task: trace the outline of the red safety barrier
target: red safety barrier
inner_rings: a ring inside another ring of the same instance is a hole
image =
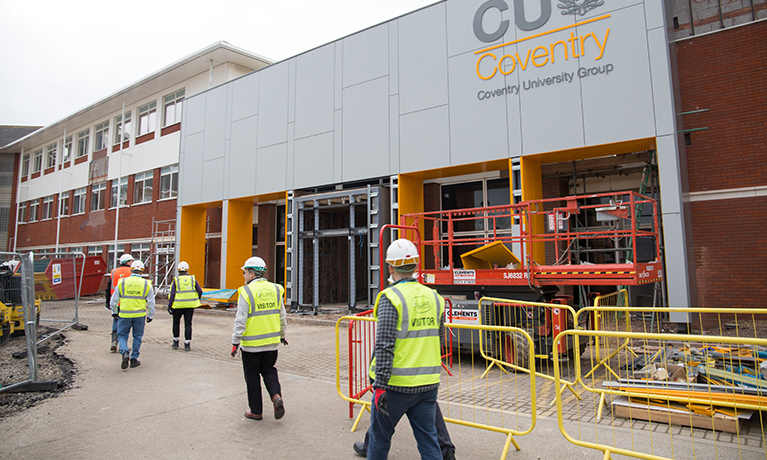
[[[349,368],[349,396],[353,399],[361,399],[371,388],[368,377],[369,365],[373,352],[375,341],[376,322],[366,321],[355,321],[351,320],[348,326]],[[373,309],[356,314],[355,316],[360,317],[368,317],[372,316]],[[350,418],[354,418],[353,408],[355,403],[349,402]]]

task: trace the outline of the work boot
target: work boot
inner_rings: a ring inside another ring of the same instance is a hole
[[[172,347],[170,348],[175,349],[179,349],[179,340],[177,339],[173,339]]]
[[[362,442],[358,441],[353,443],[353,449],[357,455],[357,456],[362,457],[367,457],[367,450],[365,444]]]
[[[137,359],[130,359],[130,368],[134,368],[140,366],[141,362]]]
[[[114,353],[117,352],[118,346],[118,342],[117,333],[112,331],[111,336],[111,342],[110,351]]]
[[[129,365],[130,357],[130,352],[126,351],[122,353],[122,356],[121,369],[127,369]]]
[[[274,415],[276,420],[277,420],[281,419],[284,415],[285,411],[283,401],[281,397],[277,397],[273,402],[274,406]]]
[[[443,460],[455,460],[454,451],[455,450],[448,450],[443,453]]]
[[[185,340],[184,347],[184,351],[188,351],[187,352],[191,350],[190,346],[190,342],[186,341]]]

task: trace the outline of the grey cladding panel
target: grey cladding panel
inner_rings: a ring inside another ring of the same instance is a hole
[[[400,112],[402,114],[446,104],[448,99],[445,10],[444,3],[414,13],[398,19]]]
[[[328,132],[320,135],[295,140],[294,168],[293,172],[294,182],[294,188],[304,188],[333,183],[334,155],[333,149],[334,141],[332,132]]]
[[[254,195],[256,190],[254,178],[256,174],[256,138],[258,117],[252,116],[232,123],[232,133],[229,159],[228,186],[228,198],[236,198]]]
[[[258,114],[259,73],[253,73],[230,83],[233,88],[232,109],[232,120],[235,121]]]
[[[205,130],[204,159],[205,161],[217,158],[223,158],[226,127],[227,91],[226,85],[213,89],[207,92],[207,97],[205,117]]]
[[[410,172],[450,166],[449,123],[448,106],[444,106],[400,116],[401,129],[400,172]]]
[[[206,98],[207,94],[204,93],[195,97],[191,97],[183,102],[184,129],[183,134],[188,136],[189,135],[201,132],[205,130]]]
[[[447,1],[448,56],[454,56],[497,44],[502,43],[501,39],[491,43],[486,43],[478,40],[473,31],[473,22],[476,11],[487,0],[466,0],[462,1]],[[501,21],[505,18],[510,19],[513,25],[512,11],[513,7],[509,0],[509,9],[502,13],[497,9],[493,8],[487,11],[484,16],[484,24],[487,31],[497,30]],[[505,37],[506,41],[513,40],[514,27],[509,27]]]
[[[262,147],[287,142],[288,92],[289,62],[286,61],[266,68],[260,71],[259,102],[258,146]]]
[[[259,148],[257,152],[256,177],[256,194],[272,193],[286,190],[287,160],[287,143],[283,143],[263,148]]]
[[[344,89],[343,132],[343,180],[348,181],[374,177],[387,176],[389,172],[389,117],[388,82],[386,77]]]
[[[199,186],[202,182],[203,147],[204,141],[204,133],[200,132],[195,134],[185,136],[185,147],[183,155],[180,162],[181,166],[179,170],[180,178],[181,206],[201,203],[202,198],[201,187]]]
[[[296,57],[296,91],[295,138],[302,138],[332,131],[333,127],[334,92],[334,45],[328,45]]]
[[[343,40],[343,86],[347,87],[388,75],[388,61],[389,55],[388,51],[389,41],[388,33],[389,25],[386,23],[353,35]]]
[[[219,201],[223,199],[224,179],[224,157],[203,162],[202,180],[199,185],[202,190],[202,202],[208,202]]]

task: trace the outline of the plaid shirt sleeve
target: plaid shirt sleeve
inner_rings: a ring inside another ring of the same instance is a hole
[[[376,361],[376,377],[374,385],[375,388],[387,388],[389,380],[391,376],[394,356],[394,350],[396,339],[396,327],[398,319],[398,313],[395,307],[385,295],[380,295],[377,311],[376,341],[375,343],[374,354]]]

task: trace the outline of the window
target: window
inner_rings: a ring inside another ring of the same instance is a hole
[[[59,199],[59,216],[67,216],[69,213],[69,192],[65,192],[60,194]]]
[[[121,207],[126,205],[127,201],[127,188],[128,178],[123,178],[120,180],[119,191],[120,203],[119,203]],[[110,208],[114,208],[117,207],[118,187],[117,180],[113,180],[111,190],[111,197]]]
[[[133,204],[151,202],[152,198],[152,192],[153,172],[149,171],[141,174],[136,174],[134,180],[134,195]]]
[[[134,242],[131,246],[131,254],[135,260],[141,260],[147,267],[146,272],[149,272],[148,267],[150,263],[150,255],[151,243],[142,243],[138,244]]]
[[[62,163],[63,162],[64,163],[68,162],[71,158],[72,148],[72,140],[73,142],[72,136],[68,136],[64,142]]]
[[[106,182],[98,184],[94,184],[92,187],[91,196],[91,211],[103,210],[105,205]]]
[[[160,199],[173,198],[177,196],[178,178],[178,165],[171,166],[161,169],[161,192]]]
[[[156,100],[139,108],[138,115],[138,136],[140,136],[148,133],[154,131],[156,123],[155,119],[156,115]]]
[[[107,148],[108,142],[109,121],[107,120],[95,126],[94,131],[94,151],[98,151]]]
[[[88,255],[95,256],[99,256],[102,254],[103,250],[102,246],[88,246]]]
[[[34,173],[38,173],[41,171],[42,167],[42,149],[37,150],[39,151],[34,152],[33,157],[33,168],[32,172]]]
[[[46,169],[51,168],[56,166],[57,144],[56,143],[49,145],[46,149]]]
[[[182,102],[184,98],[185,90],[183,89],[175,93],[165,96],[164,99],[163,126],[171,125],[180,122],[182,109]]]
[[[83,187],[75,190],[74,192],[72,208],[72,215],[85,214],[85,200],[87,188]]]
[[[115,124],[115,135],[114,144],[118,144],[122,141],[126,141],[130,139],[131,119],[131,112],[129,111],[125,113],[125,130],[123,130],[122,123],[122,115],[118,115],[115,119],[114,126]]]
[[[30,154],[24,154],[24,155],[22,159],[22,167],[21,176],[23,177],[27,177],[29,173],[30,158]]]
[[[88,155],[89,131],[87,130],[78,134],[77,137],[78,138],[77,145],[76,158],[80,158]]]
[[[38,220],[38,216],[39,200],[32,200],[31,202],[30,200],[29,217],[29,222],[35,222]]]
[[[51,195],[43,198],[42,211],[42,215],[41,220],[47,220],[53,218],[53,196]]]
[[[19,203],[17,217],[18,215],[18,223],[25,223],[26,221],[26,214],[27,204],[28,203],[24,202],[23,203]]]
[[[108,245],[107,266],[109,270],[116,267],[115,262],[116,257],[119,261],[119,257],[124,253],[124,244],[118,244],[117,247],[117,252],[115,252],[115,245]]]
[[[83,251],[83,247],[81,246],[74,246],[70,248],[70,252],[73,253],[82,253]]]

